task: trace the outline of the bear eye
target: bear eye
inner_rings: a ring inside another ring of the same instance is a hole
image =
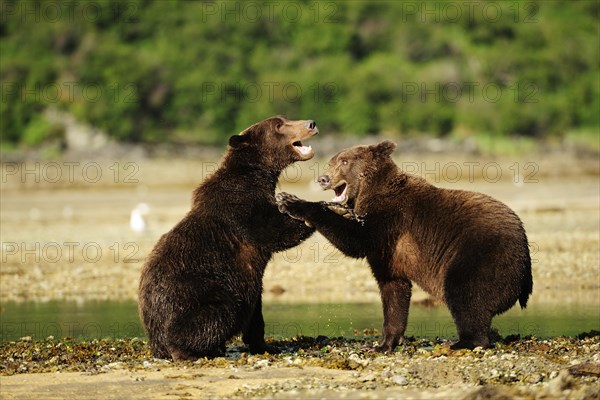
[[[343,165],[347,165],[348,164],[348,160],[344,159],[342,159],[341,162]]]

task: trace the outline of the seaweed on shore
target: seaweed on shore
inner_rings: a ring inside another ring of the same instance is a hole
[[[408,338],[392,353],[384,355],[370,351],[377,337],[369,337],[349,339],[320,336],[316,338],[303,336],[279,340],[268,339],[270,343],[281,350],[281,354],[249,355],[239,339],[232,341],[228,347],[227,356],[211,359],[201,359],[195,362],[178,363],[153,359],[145,338],[77,340],[72,338],[35,340],[26,337],[16,341],[0,342],[0,375],[68,371],[83,372],[92,374],[106,372],[114,368],[136,369],[157,368],[166,365],[187,365],[197,367],[251,366],[274,363],[284,366],[318,366],[331,369],[361,370],[380,357],[387,357],[405,362],[423,359],[462,357],[466,360],[505,357],[542,357],[560,365],[564,364],[566,359],[577,359],[591,353],[597,353],[600,348],[600,333],[593,332],[575,337],[563,337],[548,339],[526,338],[522,339],[513,337],[497,342],[495,348],[451,351],[445,341]]]

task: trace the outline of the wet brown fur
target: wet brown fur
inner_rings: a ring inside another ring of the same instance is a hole
[[[390,156],[396,146],[391,142],[386,141],[374,146],[358,146],[342,151],[330,160],[327,176],[320,180],[325,188],[335,188],[347,182],[347,203],[362,220],[348,219],[330,210],[329,203],[310,203],[287,194],[277,195],[280,210],[313,226],[345,254],[357,258],[366,257],[379,286],[384,310],[383,339],[378,351],[391,351],[400,341],[405,331],[413,281],[448,306],[457,327],[459,339],[454,348],[488,347],[492,317],[512,307],[518,301],[523,309],[532,290],[531,262],[526,234],[521,221],[513,211],[501,202],[481,193],[437,188],[420,177],[408,174],[398,169]]]
[[[251,126],[243,132],[230,138],[230,145],[218,170],[204,181],[194,192],[191,210],[173,229],[161,237],[143,267],[139,288],[139,313],[147,333],[153,356],[158,358],[191,359],[224,354],[226,341],[239,332],[243,332],[243,339],[253,353],[261,353],[269,349],[264,340],[264,326],[261,303],[263,272],[273,253],[295,246],[312,234],[313,229],[278,212],[274,197],[275,187],[281,171],[293,162],[307,159],[313,156],[301,156],[291,146],[292,141],[305,139],[317,133],[316,128],[308,130],[307,125],[310,121],[290,121],[282,117],[273,117]]]

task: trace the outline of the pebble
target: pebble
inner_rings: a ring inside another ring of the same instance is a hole
[[[351,353],[348,358],[349,358],[349,360],[354,362],[359,365],[364,367],[365,366],[369,365],[370,361],[366,359],[362,359],[355,353]]]
[[[565,389],[568,389],[572,384],[572,378],[567,370],[563,370],[558,373],[556,377],[549,382],[547,388],[547,395],[554,397],[560,397]]]
[[[526,378],[526,382],[533,384],[535,384],[539,383],[543,381],[543,377],[542,375],[538,373],[535,373],[530,375]]]
[[[372,374],[369,374],[362,376],[360,379],[361,382],[368,382],[373,381],[375,380],[375,376]]]
[[[255,369],[260,369],[265,368],[269,366],[269,360],[264,359],[257,361],[254,365]]]
[[[391,379],[392,382],[397,385],[404,386],[408,385],[408,381],[404,376],[400,375],[393,375]]]

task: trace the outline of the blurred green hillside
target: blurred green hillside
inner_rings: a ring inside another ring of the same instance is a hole
[[[571,130],[598,132],[600,103],[599,1],[416,2],[390,1],[249,1],[245,2],[155,1],[2,1],[0,28],[1,132],[4,145],[37,145],[61,132],[42,116],[47,108],[60,109],[124,142],[224,143],[227,137],[256,121],[274,114],[316,119],[322,131],[351,135],[380,134],[396,137],[421,134],[467,136],[482,134],[497,136],[517,135],[538,138],[559,136]]]

